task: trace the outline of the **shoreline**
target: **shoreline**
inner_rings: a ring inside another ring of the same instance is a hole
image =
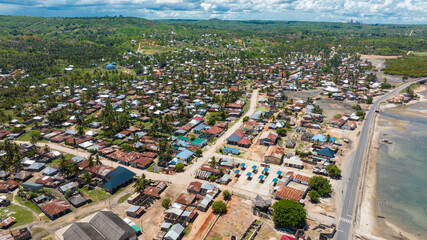
[[[373,236],[385,238],[393,237],[401,239],[419,239],[419,237],[414,234],[410,233],[379,215],[380,215],[377,196],[377,165],[378,151],[380,144],[380,140],[384,133],[394,130],[397,128],[405,129],[404,125],[383,118],[379,115],[376,115],[374,123],[375,131],[370,145],[366,175],[364,177],[365,183],[363,197],[360,203],[364,206],[361,210],[358,231]],[[427,102],[427,96],[420,95],[419,92],[427,90],[427,86],[424,85],[414,91],[419,95],[419,99],[411,101],[404,105],[399,105],[387,103],[379,106],[380,111],[390,108],[402,106],[406,107],[421,102]],[[405,110],[409,115],[418,116],[424,116],[427,109],[423,110],[405,109]],[[384,125],[379,124],[382,122],[388,122]]]

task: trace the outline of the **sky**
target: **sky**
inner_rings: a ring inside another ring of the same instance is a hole
[[[340,22],[353,20],[368,23],[427,24],[427,0],[0,0],[0,15],[11,15],[57,17],[80,17],[103,16],[131,16],[152,19],[206,19],[217,18],[225,20],[273,20],[296,21],[317,21]]]

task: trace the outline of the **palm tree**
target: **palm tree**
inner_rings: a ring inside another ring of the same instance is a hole
[[[140,192],[144,190],[146,187],[151,181],[152,180],[146,179],[146,178],[145,174],[142,174],[142,176],[135,179],[133,186],[136,192]]]
[[[83,183],[87,185],[90,185],[92,182],[93,178],[90,172],[86,170],[84,170],[82,178]]]
[[[98,154],[96,154],[95,157],[95,165],[102,165],[102,163]]]
[[[92,155],[90,156],[89,157],[87,161],[88,163],[88,168],[91,168],[95,166],[95,162]]]
[[[216,158],[214,156],[212,157],[211,158],[210,166],[213,168],[215,168],[217,164]]]

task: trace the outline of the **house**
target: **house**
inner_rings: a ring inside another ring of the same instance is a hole
[[[228,154],[238,155],[240,154],[240,150],[236,148],[226,147],[224,147],[223,152],[223,153],[227,155]]]
[[[133,217],[134,218],[138,218],[145,210],[145,208],[144,207],[131,205],[126,211],[127,216]]]
[[[60,199],[56,198],[53,199],[45,203],[38,205],[39,207],[45,214],[48,217],[52,220],[56,219],[70,212],[71,212],[71,205],[64,201]]]
[[[12,231],[7,232],[5,231],[1,233],[0,234],[0,239],[3,240],[29,240],[32,238],[31,233],[27,228],[23,228],[18,230],[12,232]]]
[[[243,138],[239,141],[238,141],[237,145],[240,147],[249,148],[251,144],[251,140],[250,139],[245,137],[246,138]]]
[[[286,148],[290,148],[291,149],[295,148],[296,142],[294,139],[288,139],[286,142]]]
[[[88,222],[75,222],[64,232],[63,236],[64,240],[73,240],[77,239],[82,240],[91,240],[95,239],[100,240],[137,240],[137,232],[128,224],[124,221],[118,216],[112,212],[108,211],[100,211]]]
[[[111,193],[113,193],[122,187],[125,186],[131,182],[136,174],[129,170],[123,167],[119,166],[109,173],[106,176],[108,180],[103,186],[103,188],[107,191]]]
[[[267,150],[267,151],[264,157],[264,161],[267,163],[271,163],[280,165],[282,162],[283,157],[285,152],[285,149],[281,147],[277,146],[270,146]]]
[[[207,139],[198,138],[196,139],[195,140],[191,142],[191,145],[201,148],[202,148],[207,145]]]
[[[354,121],[348,121],[342,128],[342,129],[349,130],[353,130],[357,128],[357,123]]]
[[[209,126],[203,123],[201,123],[199,124],[193,128],[193,132],[197,134],[200,134],[202,130],[203,130]]]
[[[176,240],[180,239],[182,235],[185,228],[180,224],[179,223],[175,223],[166,234],[163,239],[168,240]]]
[[[335,156],[334,157],[335,152],[328,147],[325,147],[317,151],[317,155],[329,158],[334,158]]]
[[[228,144],[237,145],[240,140],[244,137],[244,133],[240,130],[238,130],[232,134],[227,138],[227,142]]]
[[[330,123],[329,121],[328,125],[335,128],[341,128],[346,122],[347,121],[342,118],[338,118],[340,119],[333,119]]]
[[[303,203],[303,198],[305,197],[306,193],[304,191],[290,187],[285,185],[281,185],[278,190],[274,193],[275,198],[279,200],[282,199],[287,199],[294,200],[298,202]]]
[[[298,168],[301,169],[303,168],[303,163],[299,157],[295,156],[292,157],[283,159],[285,160],[283,161],[285,166]]]
[[[272,145],[276,144],[278,138],[278,134],[273,132],[269,130],[264,132],[263,132],[260,137],[260,144],[263,145]]]
[[[306,142],[312,141],[312,139],[314,135],[309,132],[304,132],[301,137],[302,142],[303,141],[307,141]]]
[[[195,153],[189,150],[185,149],[179,153],[174,157],[183,161],[190,162],[191,159],[194,154]]]
[[[43,188],[43,185],[41,184],[28,182],[24,182],[22,185],[23,189],[27,191],[37,192]]]

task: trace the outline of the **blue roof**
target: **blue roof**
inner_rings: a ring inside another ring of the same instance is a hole
[[[277,183],[278,181],[277,177],[276,179],[275,177],[272,181],[272,182]]]
[[[118,187],[124,183],[132,179],[136,174],[133,172],[123,167],[119,166],[109,173],[107,176],[110,179],[102,187],[110,191],[113,191]]]
[[[250,177],[252,174],[251,172],[247,172],[246,176]]]
[[[267,168],[263,168],[265,169],[262,171],[267,172],[269,171],[269,168],[265,167]]]
[[[226,147],[225,146],[224,150],[229,151],[234,151],[232,152],[236,151],[239,152],[239,149],[236,148]]]
[[[327,139],[326,136],[325,136],[321,134],[317,134],[311,138],[313,139],[311,140],[315,141],[319,140],[321,142],[326,142]]]
[[[232,142],[237,142],[241,140],[241,137],[234,133],[227,138],[227,141]]]
[[[240,172],[240,170],[238,169],[234,171],[234,173],[239,174]]]
[[[278,170],[280,171],[277,171],[277,175],[282,175],[282,171]]]
[[[192,156],[193,156],[194,153],[191,151],[186,149],[182,151],[175,156],[177,158],[181,158],[186,160],[190,158]]]
[[[254,165],[253,164],[252,169],[257,169],[257,167],[258,166]]]
[[[337,141],[336,140],[334,137],[330,137],[329,140],[333,142]]]
[[[334,151],[327,147],[325,147],[317,151],[317,154],[323,156],[329,157],[330,158],[334,158],[334,153],[335,155]]]
[[[263,175],[259,175],[258,179],[262,179],[260,180],[264,179],[265,176]]]
[[[240,166],[245,167],[247,165],[245,163],[241,163]]]
[[[112,64],[107,64],[106,69],[115,69],[115,66]]]
[[[169,163],[169,164],[174,165],[179,164],[177,163],[182,163],[182,160],[176,158],[172,159]]]

